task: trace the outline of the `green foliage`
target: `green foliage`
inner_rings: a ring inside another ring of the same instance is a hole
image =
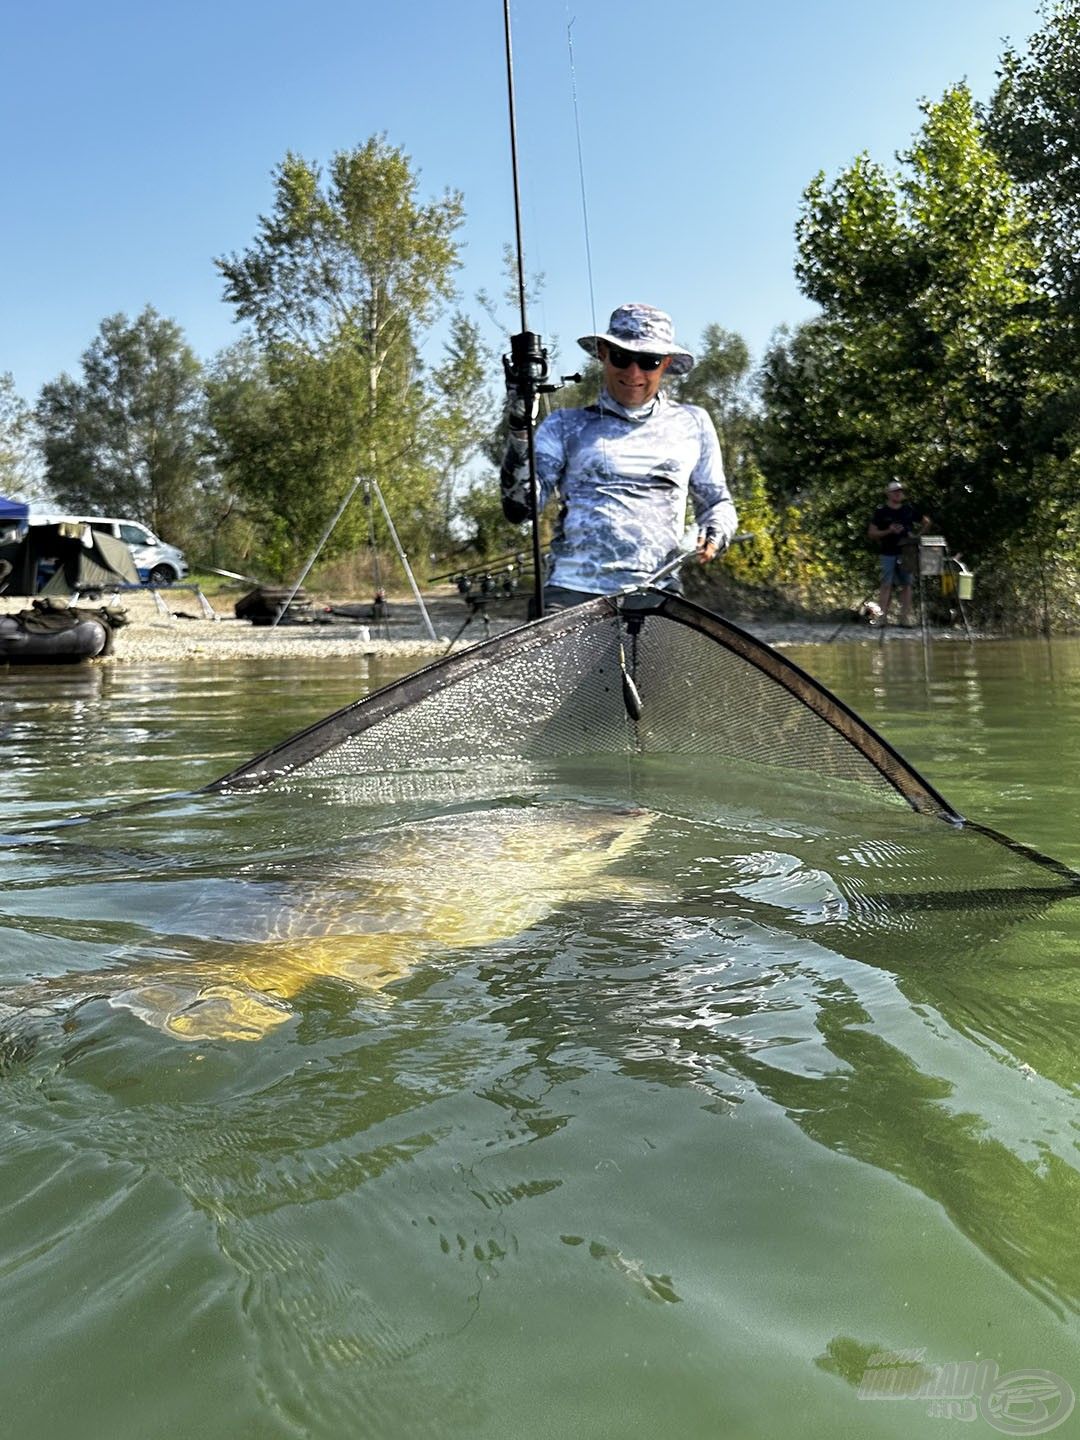
[[[754,423],[754,410],[749,393],[750,354],[744,338],[716,324],[710,324],[705,330],[696,352],[694,367],[687,376],[670,382],[671,394],[679,401],[700,406],[708,412],[718,432],[726,475],[732,479],[749,454]]]
[[[790,505],[780,508],[774,539],[776,562],[773,582],[805,602],[818,607],[836,600],[847,592],[850,585],[850,569],[839,552],[822,545],[820,528],[816,525],[812,508]]]
[[[16,392],[12,375],[4,371],[0,376],[0,494],[8,498],[29,500],[42,498],[42,485],[34,449],[33,414],[25,402]]]
[[[805,500],[807,517],[827,543],[854,558],[865,553],[865,526],[887,480],[899,475],[955,547],[977,561],[1036,521],[1041,497],[1031,486],[1037,460],[1055,445],[1053,385],[1041,368],[1037,258],[1027,207],[982,136],[968,89],[957,85],[936,104],[923,105],[926,122],[893,178],[862,156],[830,186],[821,175],[808,188],[798,231],[800,281],[824,313],[793,336],[778,336],[763,366],[761,460],[775,492]]]
[[[44,386],[36,406],[48,486],[59,505],[65,508],[117,514],[140,520],[172,542],[187,546],[198,543],[206,468],[207,433],[201,366],[184,340],[181,328],[148,306],[133,322],[121,313],[103,320],[99,334],[82,357],[82,381],[64,375]]]
[[[725,562],[732,575],[741,582],[749,584],[769,583],[776,578],[782,535],[780,517],[768,494],[765,478],[753,460],[746,460],[740,472],[737,503],[740,533],[751,537],[730,548]]]
[[[1002,58],[999,85],[986,114],[989,137],[1015,181],[1029,198],[1044,250],[1047,274],[1059,302],[1071,315],[1080,311],[1080,251],[1076,242],[1080,231],[1080,0],[1059,0],[1042,6],[1043,27],[1031,37],[1025,55],[1009,47]]]
[[[432,400],[425,428],[425,440],[431,466],[437,477],[438,525],[431,537],[431,548],[443,554],[452,548],[455,525],[463,495],[470,492],[469,465],[482,452],[498,422],[500,408],[488,382],[488,376],[496,372],[497,358],[482,343],[478,326],[458,311],[451,319],[450,332],[442,363],[431,372]],[[475,523],[476,515],[466,514],[467,523]]]
[[[290,152],[275,172],[275,202],[271,216],[261,217],[257,238],[247,252],[215,261],[225,280],[225,297],[240,318],[252,322],[263,350],[298,349],[317,356],[348,342],[363,346],[370,369],[377,373],[386,357],[436,318],[440,303],[453,297],[452,275],[459,263],[454,236],[464,217],[460,194],[447,192],[441,200],[422,205],[416,199],[417,180],[405,151],[389,145],[384,137],[373,137],[354,150],[335,152],[324,184],[321,169]]]
[[[461,197],[451,193],[427,205],[417,202],[417,180],[404,152],[375,137],[353,151],[335,153],[325,180],[319,168],[290,153],[275,172],[275,204],[248,251],[216,261],[225,281],[225,297],[253,328],[260,365],[221,371],[211,397],[221,465],[264,537],[267,561],[278,573],[287,573],[312,550],[358,473],[378,482],[406,548],[446,532],[450,481],[436,466],[460,470],[477,421],[464,395],[453,393],[447,364],[426,388],[416,352],[420,338],[453,293],[453,274],[458,264],[455,233],[462,221]],[[329,538],[325,558],[362,543],[369,526],[360,490]],[[464,320],[452,322],[450,347],[461,364],[479,364],[475,334]]]
[[[292,575],[313,550],[359,473],[371,474],[362,461],[373,447],[381,460],[374,473],[405,544],[429,532],[436,510],[433,477],[412,442],[421,429],[425,401],[417,386],[397,376],[398,402],[369,417],[355,398],[364,381],[364,359],[348,347],[315,358],[298,351],[268,360],[246,346],[225,355],[208,382],[210,414],[216,432],[216,456],[227,492],[236,494],[243,517],[253,526],[263,572],[282,578]],[[326,561],[371,542],[371,512],[361,485],[334,526],[322,555]]]
[[[465,531],[464,548],[481,560],[512,551],[528,550],[531,544],[530,528],[527,524],[515,525],[507,521],[503,515],[497,481],[484,478],[472,482],[460,499],[458,509]]]

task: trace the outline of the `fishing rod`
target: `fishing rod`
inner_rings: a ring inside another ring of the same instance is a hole
[[[543,618],[543,574],[539,522],[539,491],[535,447],[535,415],[539,394],[557,391],[567,379],[580,379],[576,376],[552,380],[549,373],[549,356],[541,336],[530,330],[528,325],[517,141],[510,0],[503,0],[509,127],[514,204],[517,282],[521,332],[510,337],[510,354],[503,356],[504,375],[508,394],[517,398],[524,412],[529,476],[529,496],[534,577],[534,618]]]
[[[524,557],[520,551],[514,551],[486,560],[476,562],[469,566],[459,567],[449,571],[427,577],[427,583],[436,583],[448,580],[456,580],[460,575],[469,576],[474,574],[490,572],[501,569],[511,569],[520,570],[524,568]]]

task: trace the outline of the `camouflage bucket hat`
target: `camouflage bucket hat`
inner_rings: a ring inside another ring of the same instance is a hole
[[[620,306],[611,313],[608,332],[580,337],[578,343],[592,358],[599,358],[597,346],[601,339],[628,351],[673,356],[668,372],[678,376],[687,374],[695,362],[692,353],[675,343],[672,318],[663,311],[644,304],[632,303]]]

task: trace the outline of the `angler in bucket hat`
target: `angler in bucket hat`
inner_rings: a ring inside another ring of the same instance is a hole
[[[664,312],[644,304],[631,303],[620,306],[612,313],[607,332],[579,337],[578,343],[592,358],[603,359],[602,349],[612,346],[625,351],[672,357],[666,371],[676,376],[688,374],[694,363],[694,357],[690,351],[676,344],[671,317]]]
[[[679,555],[686,529],[687,503],[692,503],[699,559],[704,563],[725,550],[738,524],[735,508],[725,480],[719,444],[712,421],[704,409],[672,400],[660,386],[667,375],[684,376],[695,362],[692,353],[675,342],[672,318],[661,309],[631,302],[613,311],[606,331],[580,337],[578,344],[602,365],[603,388],[595,405],[554,411],[536,428],[535,449],[540,509],[557,493],[559,502],[544,593],[545,608],[558,608],[641,584]],[[501,498],[505,517],[518,524],[530,516],[527,418],[512,394],[508,402],[509,437],[501,472]]]

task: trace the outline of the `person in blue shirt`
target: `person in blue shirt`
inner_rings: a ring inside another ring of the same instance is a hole
[[[707,412],[700,407],[673,401],[661,387],[665,375],[684,376],[695,362],[692,353],[675,342],[671,317],[654,307],[633,302],[616,308],[605,332],[581,337],[577,343],[602,364],[603,388],[596,404],[553,412],[536,428],[535,447],[540,509],[555,495],[558,505],[544,593],[545,608],[556,609],[641,584],[680,554],[690,501],[697,530],[697,558],[704,564],[726,548],[737,528],[736,508],[726,483],[717,433]],[[501,499],[505,517],[516,524],[530,517],[526,416],[512,398],[508,410],[510,433],[501,472]]]

